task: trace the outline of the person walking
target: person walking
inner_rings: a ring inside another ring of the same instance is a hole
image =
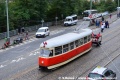
[[[104,25],[102,23],[101,27],[101,31],[102,33],[104,29]]]
[[[106,20],[105,23],[105,28],[107,28],[108,24]]]
[[[102,21],[104,21],[104,17],[102,15]]]
[[[26,31],[25,40],[26,40],[30,39],[28,37],[28,31]]]
[[[109,28],[109,22],[107,20],[107,28]]]
[[[112,15],[111,13],[110,16],[110,20],[112,16]]]

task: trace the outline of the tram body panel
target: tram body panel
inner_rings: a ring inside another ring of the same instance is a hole
[[[43,47],[47,49],[49,48],[53,48],[53,49],[58,46],[62,46],[66,44],[69,44],[69,46],[71,42],[75,42],[74,43],[74,49],[68,49],[68,51],[64,53],[62,49],[62,53],[61,54],[55,55],[55,49],[54,51],[54,55],[49,57],[49,56],[47,57],[39,56],[38,61],[38,63],[40,67],[45,67],[49,69],[50,69],[61,66],[62,65],[66,64],[71,61],[75,59],[85,53],[89,51],[90,49],[91,51],[92,45],[92,39],[91,39],[85,43],[82,44],[77,47],[75,47],[76,44],[75,41],[85,37],[92,34],[92,31],[88,29],[85,30],[80,33],[70,33],[63,35],[62,36],[58,38],[54,38],[46,41],[48,43],[44,44],[44,43],[39,46],[42,47]],[[70,37],[71,35],[75,37]],[[61,39],[64,41],[59,40]],[[66,39],[67,36],[67,41]],[[63,50],[63,47],[62,48]]]
[[[42,66],[46,67],[51,66],[61,63],[70,59],[71,59],[71,58],[83,53],[85,51],[91,48],[92,43],[90,40],[90,42],[79,47],[65,53],[63,53],[59,55],[54,57],[44,58],[45,57],[41,58],[43,57],[39,58],[39,64]],[[61,65],[63,65],[62,63]],[[59,66],[60,65],[58,65],[58,66]]]

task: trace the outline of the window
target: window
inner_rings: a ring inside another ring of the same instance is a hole
[[[58,46],[60,47],[55,47],[55,55],[61,54],[62,52],[62,46]]]
[[[63,53],[67,52],[69,49],[68,44],[64,45],[63,46]]]
[[[76,20],[77,18],[77,16],[73,17],[73,20]]]
[[[87,37],[88,36],[84,37],[84,43],[87,43]]]
[[[53,56],[53,52],[52,54],[51,51],[46,49],[40,49],[40,56],[45,57],[49,57],[50,55]]]
[[[74,42],[71,42],[70,45],[70,50],[74,49]]]
[[[102,75],[95,73],[89,73],[88,77],[93,79],[97,79],[98,78],[100,80],[102,80]]]
[[[110,72],[108,70],[106,73],[105,71],[105,76],[108,77],[110,76]]]
[[[53,51],[52,49],[49,55],[50,57],[53,56]]]
[[[88,36],[88,41],[92,40],[91,39],[91,35]]]
[[[77,39],[75,42],[76,47],[78,47],[79,43]]]
[[[80,45],[84,44],[83,43],[83,38],[81,38],[80,41]]]

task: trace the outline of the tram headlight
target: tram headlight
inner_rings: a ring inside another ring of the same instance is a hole
[[[45,61],[41,61],[42,65],[44,62]]]

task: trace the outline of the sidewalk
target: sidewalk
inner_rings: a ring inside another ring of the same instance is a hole
[[[117,18],[117,17],[116,13],[113,13],[111,19],[110,19],[109,15],[105,17],[105,21],[106,19],[109,23],[110,24],[114,22],[118,19],[120,18]],[[94,29],[97,27],[94,25],[89,27],[92,27],[90,28]],[[101,27],[99,27],[96,28],[100,28]]]
[[[110,20],[109,15],[106,20],[108,20],[108,21],[110,24],[115,21],[117,20],[117,18],[116,14],[113,14],[111,19]],[[31,38],[35,37],[35,35],[36,31],[32,31],[34,32],[30,32],[28,33],[29,39],[33,39]],[[52,31],[56,30],[56,27],[58,29],[62,27],[63,26],[59,25],[57,26],[50,26],[50,31]],[[14,36],[10,37],[10,45],[12,45],[14,40],[19,37],[18,36],[17,34],[16,36]],[[3,39],[1,40],[0,41],[0,50],[5,42],[5,40]],[[93,29],[97,27],[95,26],[89,26]],[[25,39],[26,38],[22,39],[25,40]]]
[[[35,38],[35,34],[37,30],[36,31],[28,32],[28,36],[29,40],[33,38]],[[17,38],[19,37],[19,35],[16,35],[11,37],[10,38],[10,45],[12,46],[13,45],[13,41]],[[61,28],[63,26],[59,25],[58,26],[54,26],[50,26],[50,31],[52,31],[56,30],[56,27],[58,28],[57,29]],[[5,42],[5,39],[1,39],[0,42],[0,51]],[[23,38],[23,43],[25,40],[25,32],[24,35],[23,37],[22,35],[21,33],[20,36],[22,36]],[[17,43],[16,45],[18,45]]]

